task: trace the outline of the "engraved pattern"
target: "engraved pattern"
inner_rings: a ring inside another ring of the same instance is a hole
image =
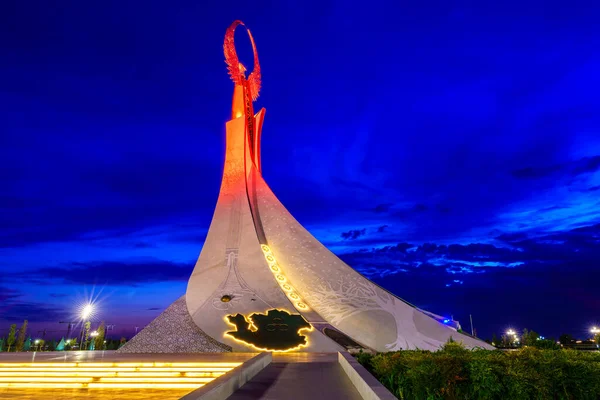
[[[319,242],[293,218],[272,192],[263,179],[257,186],[261,218],[267,239],[279,256],[289,276],[310,307],[335,327],[379,351],[415,348],[436,350],[452,335],[469,347],[492,348],[483,342],[460,334],[450,327],[444,326],[369,281],[344,263]],[[360,325],[378,323],[377,330],[386,338],[385,342],[364,336]]]
[[[229,195],[233,199],[233,193],[237,193],[237,187],[244,183],[242,180],[244,171],[243,160],[238,158],[228,157],[226,161],[226,167],[224,171],[223,176],[221,187],[221,191],[220,195],[225,196]]]
[[[378,310],[384,310],[391,314],[398,325],[403,325],[402,321],[406,321],[407,313],[397,306],[395,298],[365,279],[354,279],[344,276],[333,284],[329,281],[325,281],[321,279],[315,290],[308,297],[313,305],[323,313],[324,317],[334,325],[338,325],[344,320],[362,312]],[[397,337],[393,343],[386,344],[386,348],[391,351],[409,348],[409,344],[404,337],[406,330],[413,331],[413,335],[422,336],[415,329],[408,326],[403,329],[397,329]],[[436,345],[442,345],[439,341]]]
[[[228,275],[226,279],[213,294],[212,304],[213,308],[220,310],[229,310],[242,300],[245,295],[256,296],[254,292],[249,287],[242,277],[238,270],[238,249],[226,249],[226,263],[225,267],[228,268]],[[231,301],[222,303],[221,298],[223,295],[227,295],[231,296]]]

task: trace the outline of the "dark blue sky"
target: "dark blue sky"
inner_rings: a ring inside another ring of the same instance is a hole
[[[125,1],[85,2],[3,1],[0,6],[0,179],[0,336],[11,322],[28,318],[36,329],[66,329],[55,322],[73,317],[76,305],[93,294],[99,301],[98,318],[117,325],[117,332],[132,332],[134,326],[143,326],[185,291],[187,280],[201,248],[217,197],[224,154],[224,125],[230,114],[232,88],[222,56],[223,33],[234,19],[242,19],[254,33],[263,72],[263,88],[256,107],[267,107],[263,136],[263,173],[278,197],[307,229],[355,269],[417,306],[458,319],[467,327],[470,313],[481,335],[528,327],[548,336],[568,332],[581,336],[600,319],[600,69],[599,7],[589,4],[509,1],[501,5],[474,6],[452,2],[420,2],[275,1],[271,2]],[[240,34],[238,48],[247,40]]]

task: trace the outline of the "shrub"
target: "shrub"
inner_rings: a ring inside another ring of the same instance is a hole
[[[374,354],[361,353],[356,358],[387,387],[398,398],[408,400],[415,399],[422,400],[446,399],[489,400],[497,399],[526,400],[530,399],[545,400],[600,399],[600,354],[569,350],[557,350],[541,349],[532,346],[509,352],[497,350],[468,350],[458,343],[448,343],[441,350],[434,352],[414,350]]]

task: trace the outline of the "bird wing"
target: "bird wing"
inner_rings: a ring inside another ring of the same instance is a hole
[[[244,25],[240,20],[235,20],[230,26],[227,30],[225,36],[223,48],[224,48],[225,61],[227,65],[229,75],[235,84],[243,85],[244,77],[239,67],[239,60],[236,52],[234,40],[234,36],[235,30],[238,25]]]
[[[258,98],[261,86],[261,72],[260,67],[256,45],[250,30],[247,30],[252,46],[254,58],[254,63],[253,70],[248,79],[250,91],[252,97],[253,102]]]

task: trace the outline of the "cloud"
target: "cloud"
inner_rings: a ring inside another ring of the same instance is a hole
[[[600,190],[600,185],[596,186],[593,186],[588,188],[587,191],[592,192],[592,191],[596,191]]]
[[[414,211],[417,212],[423,212],[428,210],[428,206],[425,204],[419,203],[414,206]]]
[[[351,230],[347,232],[343,232],[342,231],[341,236],[343,239],[347,239],[354,240],[361,236],[364,236],[366,233],[366,228],[364,228],[360,230]]]
[[[572,175],[577,175],[585,173],[589,173],[594,172],[600,169],[600,154],[599,156],[589,157],[582,158],[572,172]]]
[[[449,207],[438,204],[436,208],[441,213],[446,214],[451,212],[451,208]]]
[[[379,204],[375,207],[374,207],[373,211],[377,213],[381,213],[388,212],[393,205],[392,203],[386,203],[382,204]]]
[[[552,166],[548,167],[527,167],[511,171],[512,176],[519,179],[537,179],[542,178],[553,175],[558,171],[562,170],[562,166]]]
[[[148,311],[154,311],[159,310],[162,308],[156,307],[150,307],[152,308],[147,308]]]
[[[23,294],[13,289],[6,287],[0,287],[0,303],[2,303],[7,302],[20,297]]]
[[[385,230],[390,226],[386,225],[382,225],[377,228],[377,232],[380,233],[385,232]]]
[[[70,295],[63,293],[50,293],[49,296],[53,298],[62,298],[67,297]]]
[[[146,283],[174,281],[187,281],[193,269],[194,262],[180,263],[149,258],[141,260],[119,261],[103,261],[83,263],[79,262],[74,262],[68,265],[53,267],[44,267],[24,273],[12,273],[13,278],[19,279],[41,285],[52,285],[57,283],[79,285],[137,286]]]
[[[136,242],[133,247],[138,248],[155,248],[156,246],[155,244],[144,242]]]
[[[89,162],[73,166],[74,160],[59,160],[42,172],[37,171],[41,181],[47,173],[46,179],[54,182],[54,176],[59,175],[65,179],[39,190],[39,199],[17,192],[0,197],[0,224],[3,228],[0,234],[0,247],[19,247],[37,243],[77,241],[87,240],[90,235],[97,236],[105,232],[111,235],[128,234],[153,226],[186,220],[200,210],[209,210],[213,208],[217,197],[219,172],[215,165],[196,160],[184,159],[173,160],[156,157],[136,158],[136,162],[120,162],[109,164]],[[188,183],[200,180],[214,187],[214,196],[206,196],[205,185],[192,185]],[[19,173],[7,179],[19,183]],[[204,215],[203,225],[208,225],[210,213]],[[200,171],[206,174],[205,179],[199,176]]]
[[[515,178],[520,179],[539,179],[563,174],[573,176],[594,172],[600,169],[600,156],[594,156],[590,157],[584,157],[574,161],[551,165],[543,166],[529,166],[511,171],[511,175]]]
[[[531,237],[523,233],[507,233],[497,236],[499,245],[482,243],[440,245],[433,243],[425,243],[420,245],[405,243],[366,250],[364,249],[339,255],[343,260],[358,271],[370,277],[380,277],[402,272],[414,273],[426,269],[434,269],[439,273],[466,275],[487,272],[491,269],[514,268],[533,264],[553,266],[565,264],[577,264],[590,270],[600,258],[600,223],[573,229],[568,231],[552,233],[535,237]]]
[[[0,309],[0,320],[7,321],[22,321],[26,319],[30,322],[51,321],[59,321],[68,317],[68,313],[61,308],[41,303],[29,302],[10,302],[1,308]]]
[[[397,217],[404,221],[411,219],[418,219],[422,217],[422,214],[429,210],[430,207],[424,203],[417,203],[410,207],[405,207],[397,209],[393,214],[393,217]]]

